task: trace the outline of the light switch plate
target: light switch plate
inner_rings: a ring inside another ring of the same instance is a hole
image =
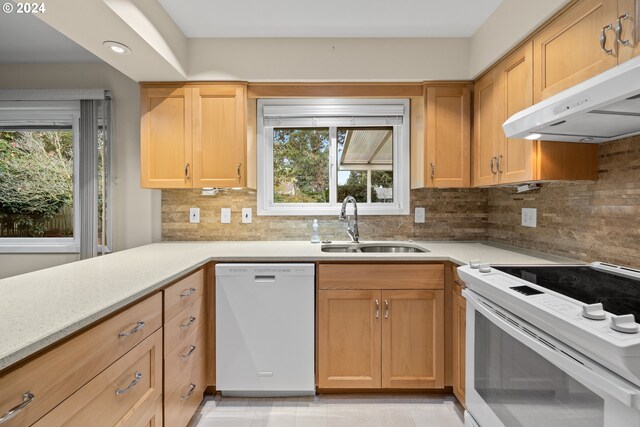
[[[522,208],[521,218],[521,222],[522,226],[535,228],[537,225],[537,208]]]
[[[247,224],[253,223],[252,222],[252,209],[250,208],[242,208],[242,223]]]
[[[423,207],[416,207],[415,210],[415,215],[414,222],[417,223],[425,223],[426,217],[426,209]]]
[[[229,208],[221,208],[221,223],[226,224],[232,223],[231,222],[231,209]]]
[[[198,208],[190,208],[189,215],[189,219],[190,223],[196,224],[200,222],[200,209]]]

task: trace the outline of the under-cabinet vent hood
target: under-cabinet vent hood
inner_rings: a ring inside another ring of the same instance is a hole
[[[640,56],[630,60],[513,115],[502,125],[507,138],[522,138],[551,141],[579,142],[598,143],[620,139],[640,133]]]

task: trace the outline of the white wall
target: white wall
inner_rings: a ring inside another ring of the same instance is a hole
[[[250,38],[238,39],[229,38],[225,39],[189,39],[188,76],[190,80],[237,80],[281,82],[304,81],[398,81],[453,80],[467,79],[469,67],[469,38],[463,38],[283,38]]]
[[[114,130],[113,147],[113,250],[121,250],[158,241],[161,237],[161,220],[160,191],[141,189],[139,183],[140,163],[139,136],[139,89],[138,84],[107,64],[98,63],[80,64],[0,64],[0,89],[37,88],[97,88],[110,90],[113,98],[113,126]],[[48,267],[76,260],[77,254],[0,254],[0,278]]]
[[[475,79],[485,70],[524,39],[534,30],[571,0],[504,0],[501,4],[476,32],[470,40],[470,67],[467,78]]]

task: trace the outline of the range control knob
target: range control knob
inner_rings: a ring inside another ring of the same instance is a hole
[[[491,268],[489,264],[479,264],[479,271],[482,273],[487,273],[491,272]]]
[[[582,305],[582,316],[588,319],[595,320],[605,320],[606,316],[605,312],[601,303],[597,303],[593,304]]]
[[[626,333],[633,334],[638,332],[638,326],[635,321],[634,315],[631,314],[617,316],[613,315],[611,316],[610,325],[611,328],[616,331]]]

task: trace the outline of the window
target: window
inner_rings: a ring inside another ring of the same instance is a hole
[[[110,106],[106,101],[98,101],[96,130],[94,138],[86,138],[82,142],[80,123],[81,101],[0,101],[0,252],[82,252],[81,232],[85,216],[96,215],[95,233],[103,251],[108,250],[109,228],[106,221],[109,214],[108,203],[108,129],[106,117]],[[83,183],[96,186],[96,200],[83,200],[81,189]],[[80,167],[87,152],[94,153],[93,160],[87,160],[96,165],[81,174]],[[96,148],[81,150],[81,144],[94,144]]]
[[[337,215],[343,199],[348,195],[354,196],[358,203],[359,213],[381,215],[408,214],[409,206],[409,102],[405,100],[345,100],[271,99],[258,101],[258,215]]]

